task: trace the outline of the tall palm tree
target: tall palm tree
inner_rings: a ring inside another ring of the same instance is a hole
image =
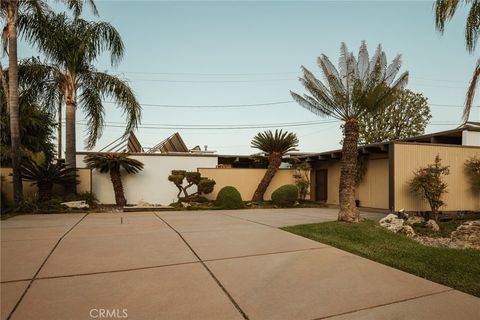
[[[26,24],[19,23],[18,19],[32,14],[40,16],[49,9],[45,0],[2,0],[0,3],[0,16],[6,23],[2,31],[2,39],[4,51],[8,52],[9,68],[8,101],[8,108],[10,116],[12,162],[13,178],[13,189],[14,201],[17,203],[21,201],[23,197],[22,183],[20,161],[21,156],[20,151],[21,141],[20,137],[19,114],[18,89],[18,58],[17,47],[18,25],[26,29],[30,27]],[[63,0],[69,9],[73,10],[75,16],[79,16],[83,8],[84,0]],[[86,0],[85,2],[89,3],[92,8],[94,13],[98,14],[93,0]]]
[[[115,196],[116,204],[121,206],[125,206],[127,202],[125,198],[122,180],[121,179],[121,172],[122,168],[127,174],[135,174],[139,172],[143,169],[143,163],[135,159],[129,158],[128,154],[124,153],[99,153],[86,156],[85,162],[89,168],[98,170],[101,173],[110,173],[110,177],[112,182]]]
[[[141,108],[133,92],[127,83],[113,75],[96,70],[92,63],[105,51],[109,51],[112,66],[116,66],[123,56],[124,46],[119,33],[113,26],[105,22],[91,22],[80,19],[71,20],[64,14],[55,15],[50,13],[43,21],[39,21],[38,28],[27,33],[28,38],[37,45],[40,51],[44,53],[47,59],[47,65],[39,63],[32,67],[36,67],[36,71],[32,75],[38,73],[49,79],[50,87],[45,89],[45,102],[50,106],[57,106],[59,100],[63,100],[66,106],[66,146],[65,157],[67,167],[76,168],[76,138],[75,129],[77,108],[82,108],[86,115],[88,124],[88,136],[85,141],[88,149],[92,149],[101,136],[104,123],[105,108],[102,100],[107,97],[113,99],[127,117],[125,135],[138,126],[141,116]]]
[[[253,196],[252,201],[263,201],[264,195],[270,183],[275,175],[281,164],[283,156],[288,152],[295,150],[299,142],[296,134],[280,130],[275,130],[275,134],[270,130],[259,133],[253,138],[251,146],[264,152],[268,157],[268,166],[264,176],[258,186]]]
[[[394,102],[397,90],[402,89],[408,81],[408,71],[397,77],[401,66],[401,55],[396,56],[388,67],[386,55],[379,44],[373,57],[370,60],[366,44],[362,41],[357,60],[353,53],[348,51],[346,45],[342,42],[339,63],[339,71],[335,68],[326,55],[322,54],[317,61],[325,79],[323,82],[317,79],[309,70],[302,66],[303,76],[299,80],[310,94],[301,96],[291,91],[292,98],[302,106],[321,117],[330,117],[343,121],[344,129],[344,137],[343,141],[339,196],[340,202],[340,210],[338,216],[338,221],[358,222],[360,218],[359,212],[355,204],[355,180],[357,164],[359,133],[359,125],[358,121],[362,116],[382,109]]]
[[[461,5],[470,5],[470,9],[467,17],[465,29],[465,45],[468,52],[473,53],[476,47],[478,39],[480,35],[480,1],[476,0],[436,0],[434,7],[435,13],[435,21],[437,30],[443,33],[444,32],[446,23],[451,20]],[[467,122],[469,118],[476,90],[480,76],[480,59],[478,59],[469,86],[466,96],[466,102],[462,117],[464,122]]]

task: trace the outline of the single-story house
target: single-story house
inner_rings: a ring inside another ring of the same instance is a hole
[[[450,174],[444,178],[448,185],[444,200],[446,204],[441,209],[445,211],[480,211],[480,194],[472,189],[465,171],[465,161],[474,156],[480,157],[480,123],[470,122],[456,129],[418,136],[400,140],[370,144],[359,147],[359,156],[366,169],[365,176],[356,188],[356,195],[360,207],[376,208],[397,211],[403,209],[407,211],[429,211],[428,203],[420,199],[409,190],[408,182],[413,176],[413,171],[434,161],[437,153],[442,160],[442,164],[450,166]],[[342,150],[335,150],[325,152],[301,155],[297,155],[298,159],[306,160],[311,163],[311,199],[317,201],[323,201],[334,206],[339,203],[339,182]]]

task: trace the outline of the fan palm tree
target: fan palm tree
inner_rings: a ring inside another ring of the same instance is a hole
[[[14,201],[17,203],[21,201],[23,196],[20,161],[21,153],[20,155],[21,140],[20,136],[19,115],[18,74],[18,59],[17,46],[18,28],[19,26],[25,30],[31,27],[25,22],[29,19],[24,19],[18,20],[33,14],[39,16],[43,15],[48,9],[46,0],[2,0],[0,3],[0,18],[6,22],[2,31],[2,39],[4,51],[8,52],[9,70],[8,98],[7,101],[10,118],[11,150],[13,177],[13,187]],[[63,0],[67,7],[73,11],[77,18],[83,9],[84,0]],[[91,6],[95,14],[98,14],[93,0],[86,0]]]
[[[283,156],[288,152],[295,150],[299,142],[296,134],[280,130],[275,130],[275,134],[270,130],[256,134],[252,141],[251,146],[264,152],[268,157],[268,166],[264,176],[258,186],[253,196],[252,201],[257,201],[255,202],[263,201],[264,195],[270,183],[275,175],[281,164]]]
[[[105,108],[102,100],[106,97],[113,99],[127,117],[125,135],[138,126],[141,116],[141,108],[133,92],[127,83],[113,75],[98,71],[94,68],[93,63],[103,51],[109,51],[112,66],[116,66],[123,56],[124,46],[119,34],[113,26],[105,22],[91,22],[80,19],[71,20],[64,14],[55,15],[50,13],[43,21],[38,21],[38,28],[27,32],[27,36],[47,56],[46,64],[32,62],[32,76],[49,79],[50,86],[45,89],[44,93],[47,106],[57,106],[60,99],[66,104],[66,147],[65,158],[67,167],[76,167],[76,138],[75,129],[77,108],[81,108],[86,114],[88,125],[88,136],[85,141],[88,149],[92,149],[101,136],[104,123]]]
[[[480,1],[476,0],[436,0],[434,8],[435,12],[435,21],[437,30],[443,33],[444,32],[446,23],[451,20],[461,5],[470,5],[470,9],[468,13],[465,29],[465,44],[467,49],[471,54],[475,50],[480,33]],[[480,76],[480,58],[477,62],[467,93],[465,107],[463,113],[463,121],[467,122],[469,118],[476,90]]]
[[[127,202],[125,198],[121,175],[121,168],[128,174],[135,174],[139,172],[143,169],[143,163],[135,159],[129,158],[129,155],[125,153],[99,153],[86,156],[85,162],[89,168],[98,170],[101,173],[110,173],[110,177],[112,182],[115,196],[116,204],[120,206],[125,206]]]
[[[342,42],[339,64],[339,71],[335,68],[326,55],[321,55],[317,61],[325,79],[324,83],[317,79],[309,70],[302,66],[303,76],[299,80],[310,94],[301,95],[291,92],[292,97],[303,107],[319,116],[335,118],[343,122],[344,130],[339,196],[340,202],[339,221],[356,222],[360,219],[359,212],[355,204],[355,180],[357,163],[359,134],[359,125],[358,121],[362,116],[382,109],[394,102],[397,90],[402,89],[408,81],[408,71],[397,77],[401,66],[401,58],[399,54],[387,67],[387,59],[380,44],[370,61],[366,44],[362,41],[357,60]]]

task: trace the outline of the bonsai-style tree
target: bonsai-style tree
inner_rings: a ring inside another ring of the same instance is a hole
[[[444,204],[442,197],[446,192],[447,185],[445,181],[443,181],[442,176],[449,174],[449,166],[441,166],[441,159],[438,154],[435,158],[434,163],[420,168],[414,172],[414,178],[409,182],[411,190],[429,203],[434,219],[437,220],[437,216],[440,206],[441,208]],[[424,219],[429,221],[430,215],[428,212]]]
[[[66,168],[65,165],[59,162],[54,163],[46,159],[45,155],[43,153],[39,153],[30,158],[24,159],[22,165],[21,178],[27,181],[33,181],[33,184],[37,185],[40,201],[49,201],[52,197],[53,184],[58,184],[65,185],[72,182],[72,177],[78,177],[75,174],[76,169],[72,168]]]
[[[270,183],[281,164],[283,156],[288,152],[295,150],[299,142],[296,134],[280,130],[275,130],[275,134],[270,130],[256,134],[252,141],[251,146],[264,152],[268,157],[268,166],[264,176],[258,186],[251,200],[257,202],[263,201],[264,195]]]
[[[371,114],[385,108],[396,100],[396,92],[404,87],[408,80],[408,71],[397,77],[401,66],[401,58],[399,54],[388,66],[386,55],[380,44],[370,60],[366,44],[362,42],[357,59],[342,42],[339,64],[339,72],[325,54],[318,57],[318,62],[324,77],[325,81],[318,80],[310,71],[303,67],[303,76],[299,79],[309,93],[302,95],[291,92],[293,99],[298,102],[301,106],[322,117],[331,117],[343,122],[344,136],[343,142],[339,194],[340,210],[338,216],[338,221],[357,222],[361,219],[355,201],[355,181],[358,151],[359,133],[359,122],[363,115]]]
[[[217,183],[213,180],[205,177],[201,177],[201,173],[197,172],[188,172],[184,170],[172,170],[168,180],[174,183],[179,190],[177,196],[180,200],[182,192],[186,200],[192,199],[197,196],[199,196],[213,192],[214,186]],[[197,188],[197,192],[190,194],[188,193],[188,189],[194,186],[198,187]],[[186,180],[187,184],[185,186],[183,181]]]
[[[465,162],[465,170],[469,178],[472,189],[476,191],[480,191],[480,157],[474,156],[473,156]]]
[[[110,175],[115,195],[116,204],[120,206],[125,206],[127,202],[124,194],[124,190],[121,175],[122,170],[128,174],[135,174],[143,170],[143,163],[135,159],[129,158],[129,155],[125,153],[99,153],[86,156],[84,161],[89,168],[98,170],[101,173],[110,173]]]

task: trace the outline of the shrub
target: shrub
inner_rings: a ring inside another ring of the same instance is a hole
[[[226,186],[221,189],[218,194],[217,197],[215,204],[219,207],[223,209],[241,209],[245,207],[241,195],[238,190],[234,187],[230,186]]]
[[[293,207],[298,198],[299,192],[298,187],[292,184],[288,184],[290,185],[285,185],[278,188],[278,189],[273,192],[271,197],[272,201],[276,206],[283,207]]]
[[[437,154],[433,164],[429,164],[425,167],[421,167],[417,171],[413,172],[414,176],[409,183],[411,191],[417,194],[422,198],[428,201],[435,220],[437,220],[438,209],[444,205],[442,197],[446,192],[447,185],[442,177],[449,174],[449,166],[442,166],[440,157]],[[425,220],[429,220],[430,216],[427,212]]]
[[[480,157],[474,156],[472,157],[466,161],[465,166],[465,170],[468,176],[471,186],[473,190],[480,191]]]

